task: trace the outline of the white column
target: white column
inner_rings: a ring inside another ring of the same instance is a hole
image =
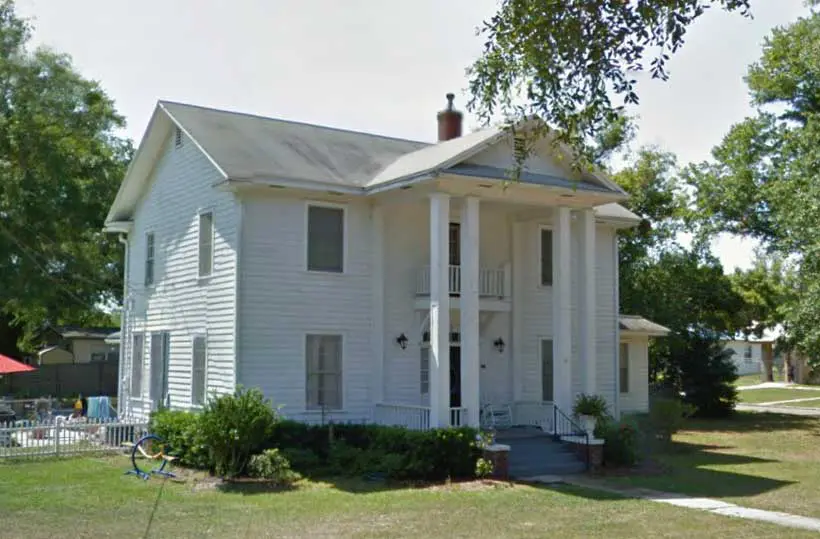
[[[553,224],[553,283],[552,287],[553,295],[553,340],[554,362],[554,403],[567,414],[571,411],[572,401],[571,351],[572,347],[571,322],[571,276],[570,253],[571,249],[570,222],[570,209],[565,207],[559,207],[555,209]]]
[[[372,265],[371,285],[372,289],[372,344],[373,366],[371,382],[371,401],[373,405],[384,401],[384,357],[385,353],[384,346],[385,331],[384,314],[384,267],[383,244],[383,211],[381,206],[373,206],[372,211],[372,243],[371,247]]]
[[[448,233],[449,223],[449,195],[437,193],[431,195],[430,204],[430,408],[430,427],[449,427],[450,392],[449,359],[450,310],[448,253],[449,249]]]
[[[525,312],[524,305],[527,286],[525,268],[525,261],[527,257],[525,224],[521,222],[512,222],[512,270],[513,274],[512,283],[512,322],[511,326],[512,344],[512,359],[511,366],[512,394],[515,401],[525,400],[525,383],[524,379],[526,371],[524,357],[522,353],[524,341],[524,320]]]
[[[594,211],[590,208],[579,212],[580,229],[581,269],[579,293],[580,321],[580,344],[579,348],[581,360],[584,370],[584,392],[588,394],[597,394],[596,372],[597,364],[596,341],[596,287],[595,270],[596,262],[595,255],[596,249],[595,222]]]
[[[461,276],[460,304],[461,366],[461,405],[467,409],[468,425],[479,426],[480,389],[479,302],[479,199],[472,197],[467,197],[464,202],[461,225],[461,252],[460,256]]]

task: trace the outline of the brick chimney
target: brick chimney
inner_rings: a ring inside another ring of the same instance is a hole
[[[437,114],[438,126],[438,141],[441,142],[460,137],[462,133],[462,122],[463,116],[461,112],[454,109],[453,104],[454,94],[449,92],[446,96],[448,103],[446,109],[441,111]]]

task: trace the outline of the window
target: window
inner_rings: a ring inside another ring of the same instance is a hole
[[[146,287],[154,285],[155,250],[155,237],[153,232],[151,232],[146,234],[146,247],[145,266],[144,283]]]
[[[553,340],[541,340],[542,383],[542,400],[548,402],[552,402],[554,397],[554,372],[553,349]]]
[[[430,386],[430,351],[429,346],[421,346],[420,365],[420,391],[423,396],[429,394]]]
[[[131,365],[131,381],[130,396],[134,398],[141,398],[143,393],[142,384],[143,369],[144,347],[144,336],[141,334],[134,334],[133,339]]]
[[[306,364],[307,368],[306,393],[306,409],[341,409],[342,405],[342,337],[338,335],[306,335]]]
[[[213,264],[213,238],[214,234],[213,223],[213,215],[210,211],[199,215],[198,240],[198,256],[199,260],[198,273],[199,277],[206,277],[211,275]]]
[[[630,389],[629,382],[629,347],[628,343],[621,343],[619,351],[619,381],[620,393],[628,393]]]
[[[150,376],[151,380],[150,393],[150,398],[155,409],[169,405],[168,380],[168,370],[170,346],[170,333],[166,332],[153,332],[151,336],[150,359]]]
[[[344,210],[340,208],[334,208],[322,206],[308,206],[307,231],[307,270],[312,271],[342,273],[344,266]]]
[[[744,359],[746,363],[751,363],[752,361],[752,346],[748,344],[745,348],[744,353]]]
[[[196,336],[193,338],[192,357],[192,379],[191,400],[193,405],[203,405],[205,401],[206,385],[207,357],[207,342],[205,336]]]
[[[454,266],[459,266],[461,254],[460,247],[460,223],[450,223],[448,231],[448,241],[449,245],[448,252],[449,265]]]
[[[552,230],[544,228],[540,229],[540,253],[541,275],[541,286],[551,286],[553,283],[553,252],[552,248],[553,242]]]
[[[92,362],[102,362],[106,361],[106,355],[105,353],[95,352],[96,353],[91,353],[90,360]]]

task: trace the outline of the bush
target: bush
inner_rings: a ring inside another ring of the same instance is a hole
[[[238,389],[235,394],[219,396],[209,401],[200,417],[200,423],[203,442],[207,448],[212,469],[218,474],[229,477],[240,475],[245,472],[252,455],[263,452],[278,420],[278,416],[271,404],[258,389]]]
[[[695,409],[692,405],[683,402],[677,397],[656,397],[651,400],[648,420],[650,429],[655,438],[663,442],[669,442],[673,434],[682,428],[685,420],[694,413]]]
[[[150,421],[150,432],[157,435],[166,442],[169,453],[178,457],[178,462],[185,466],[202,469],[211,469],[208,450],[205,446],[200,427],[200,416],[189,412],[179,411],[161,410],[151,414]]]
[[[270,480],[281,485],[290,485],[300,478],[299,474],[293,471],[287,458],[278,449],[269,449],[261,453],[251,457],[247,466],[248,474],[252,477],[260,478]]]
[[[608,420],[599,422],[595,432],[595,437],[604,440],[603,459],[604,465],[609,467],[626,466],[634,465],[639,459],[639,435],[638,430],[631,422],[623,421]]]

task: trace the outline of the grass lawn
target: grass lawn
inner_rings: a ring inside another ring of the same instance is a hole
[[[780,388],[771,388],[767,389],[755,389],[739,391],[739,402],[750,404],[781,401],[796,399],[816,397],[820,397],[820,390],[807,390]]]
[[[740,387],[744,386],[755,385],[763,382],[762,374],[751,374],[747,375],[739,376],[735,383],[736,386]]]
[[[195,490],[191,482],[180,484],[155,478],[147,482],[122,474],[128,463],[122,458],[81,458],[61,461],[35,461],[0,465],[0,535],[5,538],[43,538],[70,537],[163,538],[210,537],[392,537],[463,537],[467,538],[544,537],[623,538],[646,537],[724,537],[763,538],[814,537],[811,533],[643,501],[622,499],[609,495],[566,486],[552,489],[521,485],[485,486],[475,483],[419,489],[388,489],[383,486],[358,482],[327,484],[307,483],[294,490],[280,492]]]
[[[613,478],[612,482],[692,495],[716,498],[746,506],[816,517],[820,516],[820,418],[768,413],[737,412],[733,418],[725,420],[691,420],[686,429],[675,436],[673,446],[663,453],[656,453],[653,458],[668,469],[663,475]]]

